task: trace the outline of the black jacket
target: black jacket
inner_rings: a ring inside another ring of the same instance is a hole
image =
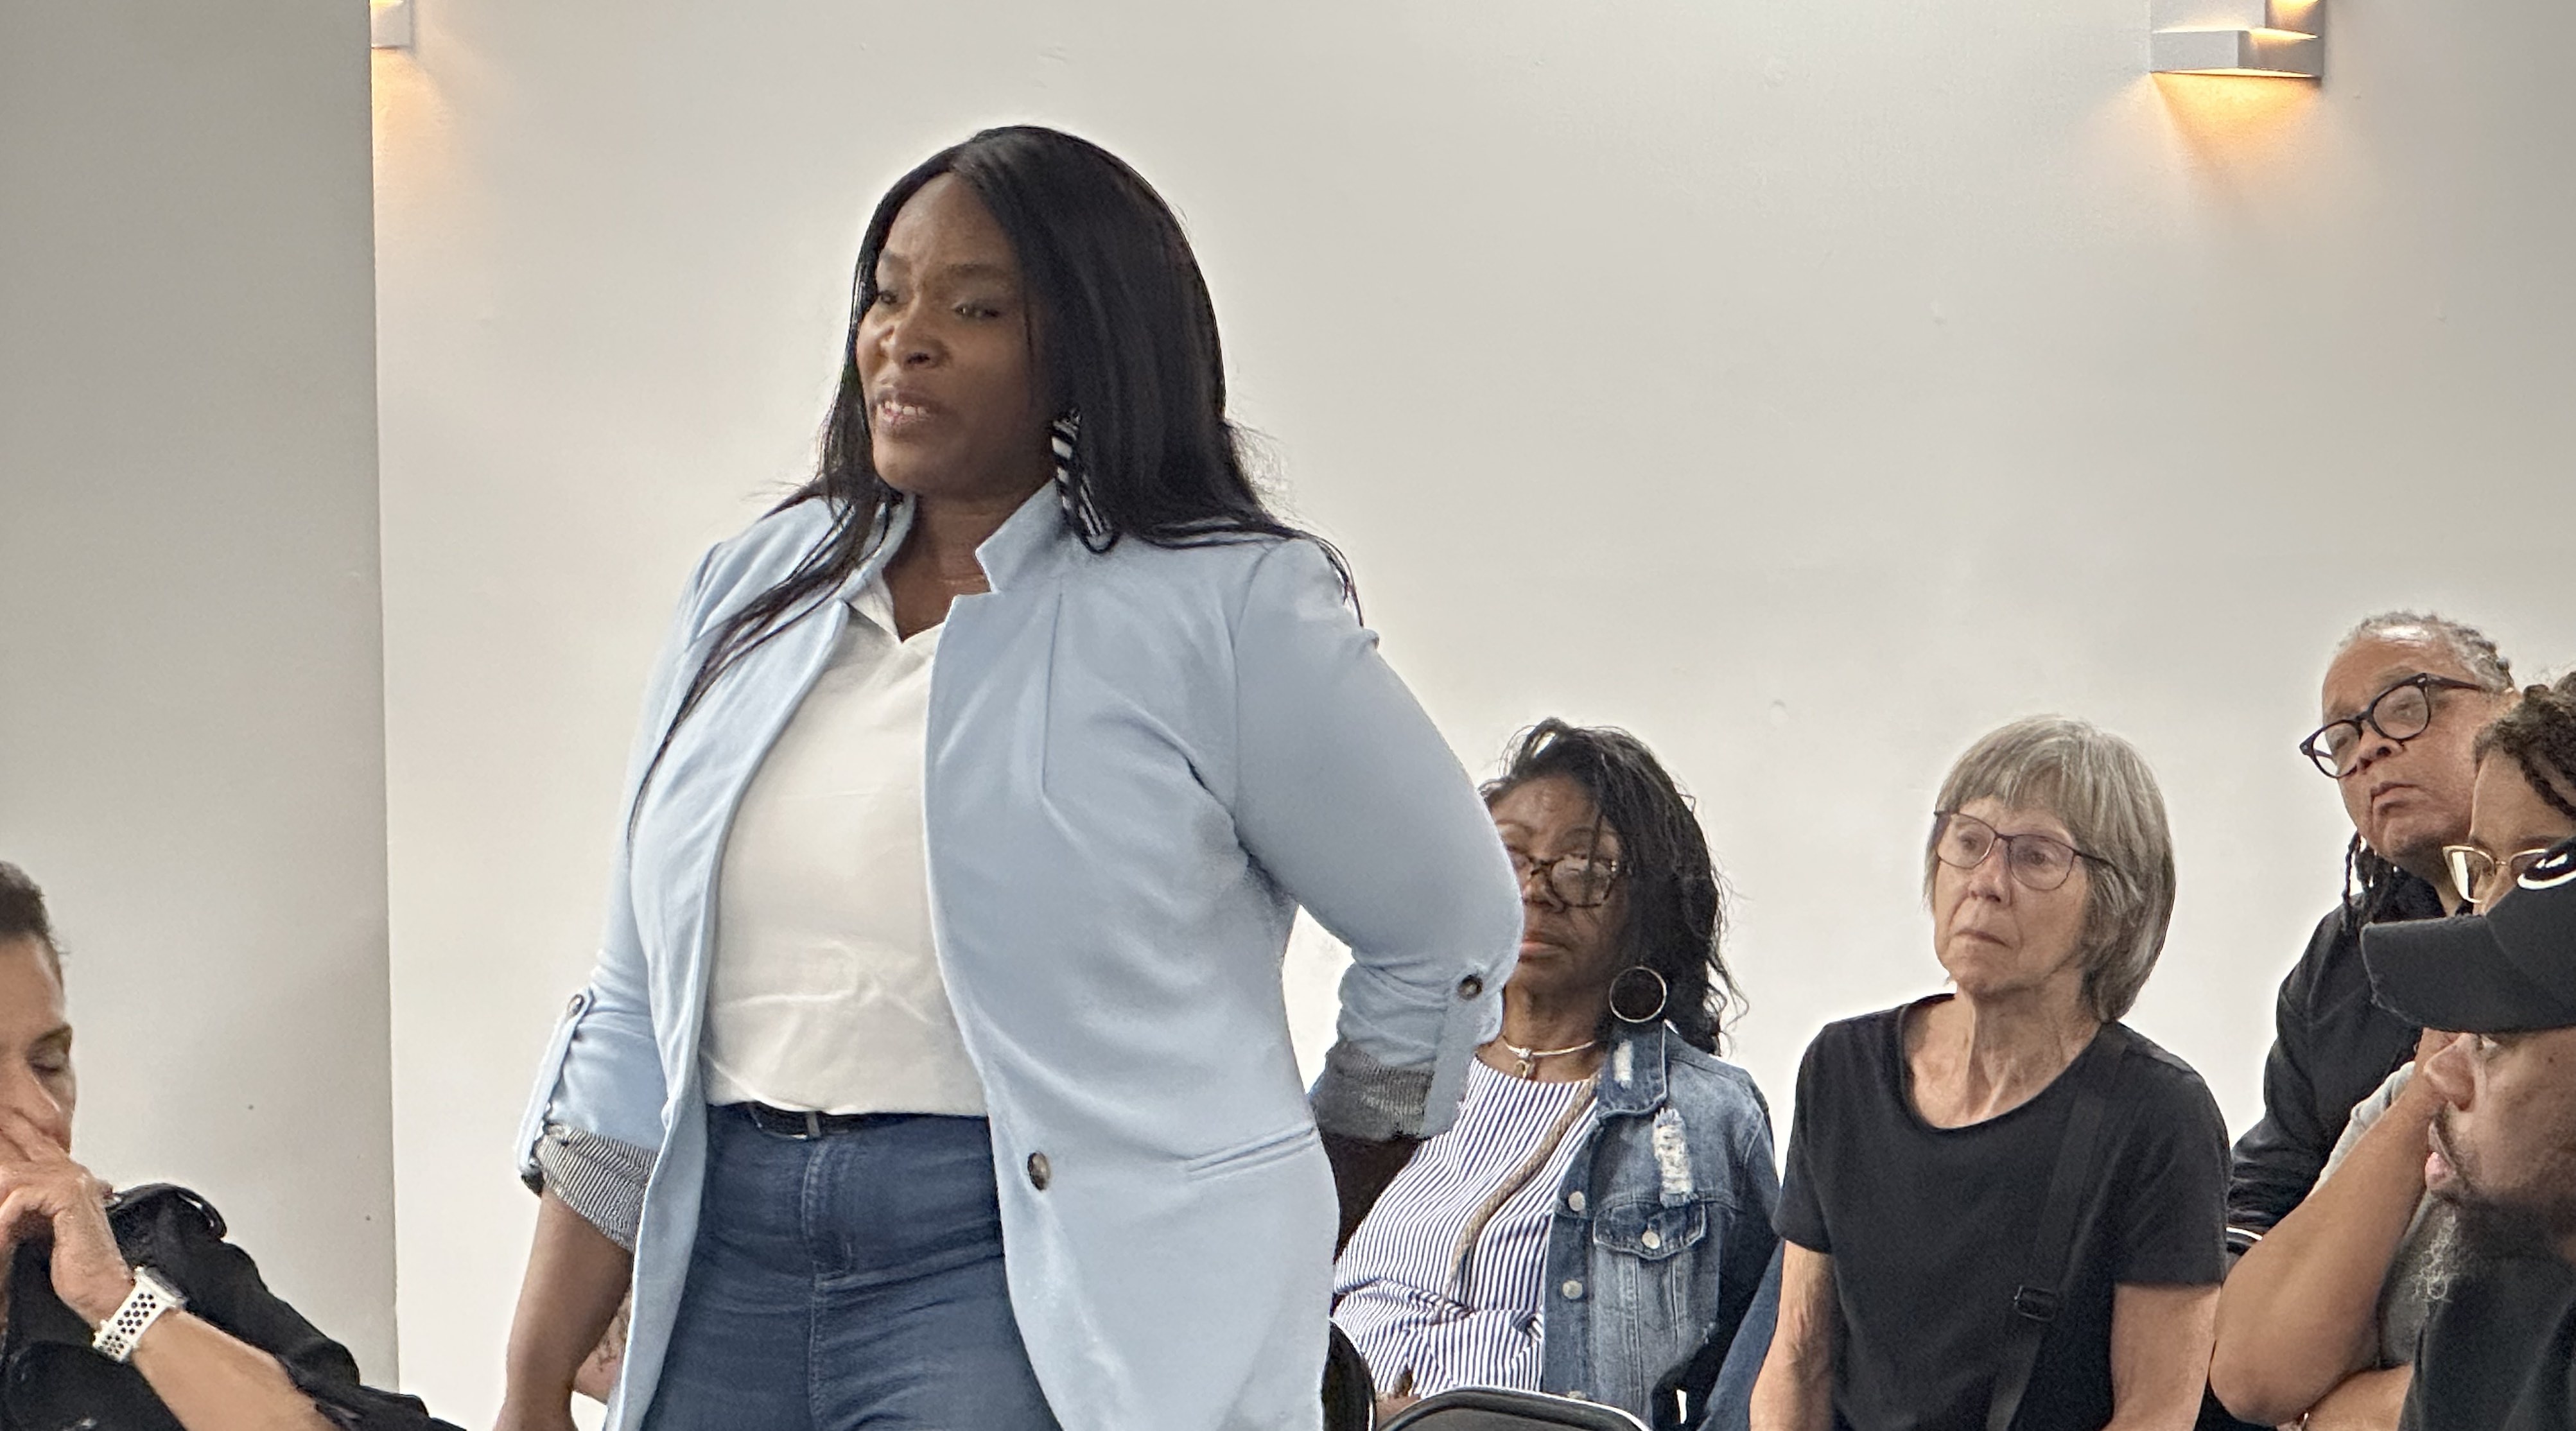
[[[266,1288],[250,1256],[224,1240],[225,1224],[211,1205],[185,1189],[160,1183],[122,1193],[108,1206],[110,1224],[129,1263],[149,1266],[187,1299],[187,1311],[273,1356],[327,1418],[353,1431],[456,1431],[431,1417],[417,1399],[363,1387],[353,1357]],[[0,1431],[181,1431],[178,1424],[134,1367],[117,1363],[91,1349],[92,1328],[56,1297],[50,1284],[48,1246],[21,1246],[10,1274],[8,1327],[0,1346]]]
[[[2237,1233],[2263,1234],[2306,1198],[2349,1120],[2351,1109],[2412,1055],[2421,1030],[2374,1003],[2356,932],[2347,934],[2345,913],[2340,906],[2320,923],[2300,961],[2279,987],[2275,1040],[2265,1064],[2265,1115],[2235,1143],[2229,1205],[2231,1243],[2244,1242]],[[2428,883],[2401,873],[2375,921],[2436,917],[2443,912],[2439,896]]]

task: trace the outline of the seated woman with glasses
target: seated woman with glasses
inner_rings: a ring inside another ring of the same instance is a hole
[[[2452,1034],[2427,1030],[2411,1060],[2357,1106],[2315,1190],[2238,1262],[2220,1303],[2210,1386],[2234,1415],[2265,1424],[2305,1422],[2315,1427],[2395,1428],[2409,1386],[2416,1335],[2455,1267],[2456,1216],[2451,1206],[2425,1196],[2426,1133],[2441,1099],[2429,1085],[2413,1079],[2414,1068],[2449,1042]],[[2576,673],[2536,686],[2477,736],[2470,830],[2464,843],[2443,847],[2453,885],[2482,914],[2550,847],[2576,834]]]
[[[1517,967],[1503,991],[1502,1029],[1470,1065],[1458,1122],[1419,1147],[1353,1234],[1337,1266],[1335,1320],[1366,1358],[1385,1415],[1416,1398],[1463,1385],[1546,1391],[1616,1405],[1660,1427],[1699,1423],[1702,1400],[1773,1252],[1776,1184],[1767,1107],[1749,1076],[1714,1053],[1733,985],[1720,953],[1723,893],[1703,834],[1687,800],[1647,748],[1627,733],[1546,720],[1523,734],[1485,797],[1520,880],[1525,920]]]
[[[2201,1398],[2222,1259],[2227,1134],[2211,1095],[2190,1067],[2120,1024],[2160,954],[2172,906],[2175,869],[2162,799],[2148,766],[2128,743],[2078,721],[2043,716],[2003,727],[1971,747],[1944,781],[1924,862],[1935,952],[1955,991],[1830,1025],[1811,1043],[1801,1069],[1778,1225],[1785,1241],[1777,1328],[1751,1402],[1756,1430],[1959,1431],[2008,1424],[2024,1431],[2191,1426]]]

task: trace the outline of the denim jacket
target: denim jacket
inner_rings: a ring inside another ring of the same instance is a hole
[[[1671,1387],[1686,1386],[1693,1421],[1774,1252],[1773,1215],[1779,1189],[1767,1104],[1747,1072],[1687,1044],[1665,1025],[1619,1036],[1598,1075],[1596,1124],[1589,1146],[1573,1160],[1557,1201],[1548,1240],[1541,1389],[1620,1406],[1664,1426],[1674,1424]]]

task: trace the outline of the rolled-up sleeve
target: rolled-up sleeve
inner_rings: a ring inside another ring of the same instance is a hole
[[[1521,921],[1518,893],[1490,818],[1461,764],[1342,599],[1340,583],[1314,543],[1289,540],[1268,551],[1255,567],[1235,622],[1238,743],[1234,816],[1245,847],[1280,887],[1353,951],[1342,985],[1337,1038],[1311,1096],[1318,1125],[1330,1132],[1374,1141],[1432,1135],[1454,1120],[1469,1058],[1500,1025],[1500,993],[1515,960]]]
[[[621,820],[602,936],[590,982],[571,998],[550,1039],[516,1137],[518,1173],[532,1190],[541,1190],[575,1166],[589,1167],[594,1191],[613,1174],[623,1177],[634,1169],[633,1160],[569,1161],[615,1144],[644,1154],[643,1174],[650,1174],[650,1151],[661,1147],[666,1086],[651,1014],[647,967],[632,904],[629,841]],[[717,554],[711,551],[695,572],[648,680],[641,723],[630,757],[621,812],[630,810],[696,657],[707,578]]]

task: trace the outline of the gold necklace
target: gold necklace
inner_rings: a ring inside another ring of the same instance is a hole
[[[1525,1079],[1533,1077],[1536,1065],[1541,1060],[1572,1055],[1587,1051],[1597,1046],[1597,1039],[1560,1049],[1542,1050],[1520,1047],[1498,1037],[1497,1041],[1516,1059],[1517,1065],[1513,1072],[1513,1076]]]

